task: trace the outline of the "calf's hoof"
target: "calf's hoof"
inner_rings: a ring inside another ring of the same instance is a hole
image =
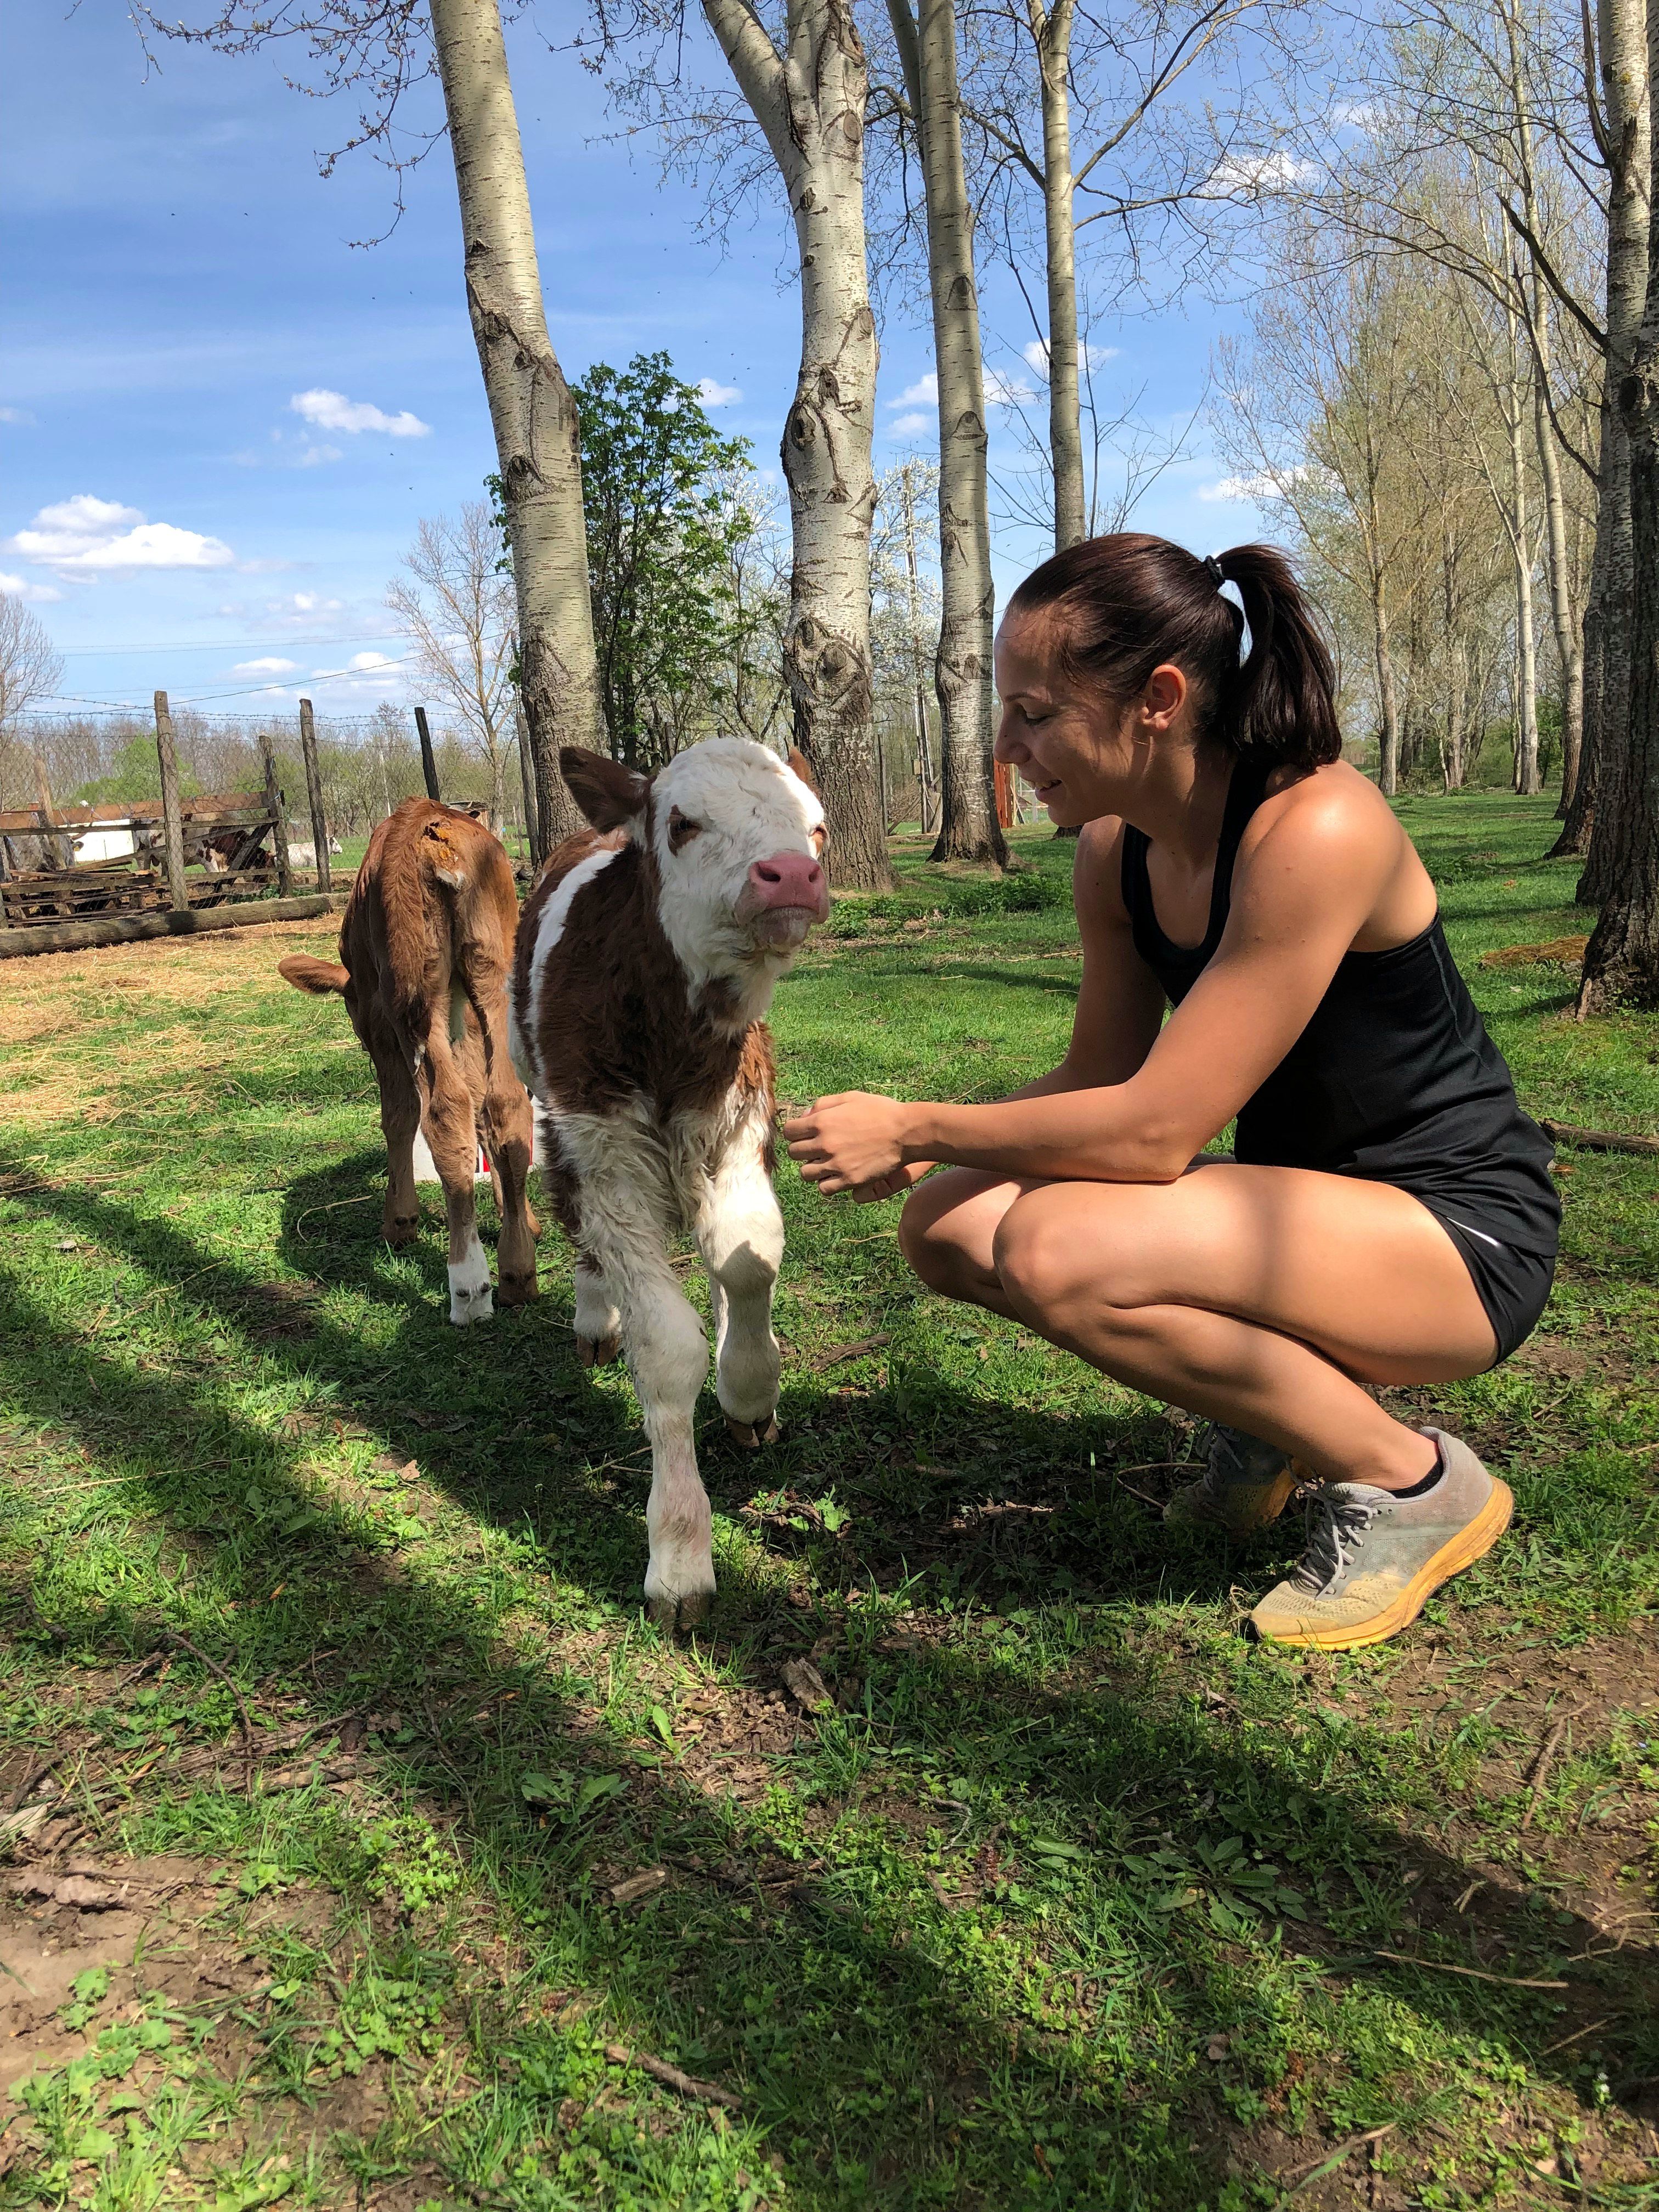
[[[447,1269],[450,1291],[450,1322],[461,1328],[493,1318],[494,1306],[488,1264],[483,1248],[475,1238],[460,1260],[451,1263]]]
[[[781,1431],[775,1413],[769,1413],[753,1423],[743,1422],[728,1413],[725,1416],[730,1434],[738,1445],[748,1449],[756,1449],[778,1440]]]
[[[418,1215],[388,1215],[383,1220],[383,1237],[387,1243],[395,1248],[402,1248],[412,1243],[418,1237],[420,1225]]]
[[[537,1273],[532,1270],[523,1274],[501,1270],[496,1296],[502,1307],[523,1304],[536,1299],[540,1293]]]
[[[608,1365],[617,1359],[621,1351],[621,1336],[613,1334],[599,1339],[592,1339],[578,1336],[576,1343],[579,1363],[586,1370]]]
[[[679,1595],[665,1592],[646,1597],[647,1615],[653,1625],[664,1633],[689,1632],[706,1620],[712,1603],[713,1589]]]

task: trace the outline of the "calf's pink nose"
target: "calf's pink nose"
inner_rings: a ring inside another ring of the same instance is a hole
[[[823,869],[809,854],[783,852],[752,863],[747,876],[760,906],[767,908],[807,908],[822,918],[828,913],[827,886]]]

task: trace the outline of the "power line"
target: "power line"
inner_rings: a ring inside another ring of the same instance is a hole
[[[30,708],[27,713],[37,718],[43,713],[56,713],[64,704],[107,713],[143,713],[149,710],[141,702],[120,702],[77,695],[52,695],[59,706],[49,709]],[[404,666],[416,656],[412,654],[378,660],[372,667],[315,672],[303,679],[307,688],[334,681],[378,675],[389,669]],[[176,699],[173,703],[182,706],[211,703],[221,699],[245,697],[295,689],[292,686],[267,682],[241,688]]]

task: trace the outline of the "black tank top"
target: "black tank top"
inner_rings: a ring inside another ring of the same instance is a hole
[[[1490,1037],[1450,954],[1437,916],[1425,931],[1397,948],[1346,953],[1300,1036],[1237,1115],[1234,1156],[1243,1163],[1302,1167],[1390,1183],[1410,1192],[1436,1213],[1521,1250],[1553,1256],[1558,1245],[1560,1206],[1548,1170],[1553,1146],[1517,1104],[1510,1069]],[[1126,823],[1121,842],[1121,889],[1137,952],[1160,981],[1171,1004],[1179,1006],[1217,949],[1229,916],[1233,866],[1244,828],[1263,798],[1272,765],[1241,757],[1230,787],[1215,864],[1208,926],[1201,945],[1182,949],[1166,938],[1156,918],[1147,868],[1148,837]]]

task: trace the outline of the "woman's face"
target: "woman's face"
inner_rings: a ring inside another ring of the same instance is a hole
[[[1053,620],[1041,611],[1007,616],[995,641],[995,675],[1002,713],[994,749],[996,759],[1022,772],[1057,825],[1073,826],[1121,810],[1124,799],[1146,770],[1152,746],[1179,720],[1188,694],[1185,678],[1172,666],[1156,669],[1142,696],[1123,708],[1096,691],[1079,689],[1063,672],[1055,653]]]

